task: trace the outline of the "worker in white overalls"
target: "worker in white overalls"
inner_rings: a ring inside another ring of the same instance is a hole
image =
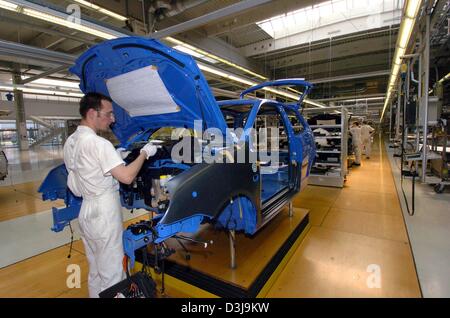
[[[351,128],[350,129],[350,133],[352,137],[353,151],[354,149],[355,156],[355,160],[354,165],[359,166],[361,163],[361,150],[362,146],[361,139],[361,129],[359,123],[360,122],[354,122]]]
[[[126,166],[121,156],[109,141],[97,135],[98,131],[106,131],[115,120],[112,105],[112,101],[109,97],[96,93],[88,93],[80,100],[80,112],[82,119],[77,129],[67,140],[64,146],[64,160],[68,173],[68,186],[75,195],[83,198],[78,220],[89,266],[88,287],[90,297],[98,297],[99,293],[124,279],[123,262],[124,253],[122,240],[123,224],[119,192],[119,181],[126,184],[132,183],[146,159],[155,154],[157,150],[155,146],[149,143],[142,148],[139,156],[132,162]]]
[[[371,151],[372,139],[372,135],[375,130],[375,129],[370,126],[366,121],[363,121],[363,125],[361,127],[361,133],[362,143],[367,160],[368,159],[370,159]]]

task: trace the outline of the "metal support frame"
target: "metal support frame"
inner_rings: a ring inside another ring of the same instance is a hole
[[[384,98],[386,94],[367,94],[363,95],[353,95],[341,97],[326,98],[320,99],[316,99],[313,101],[320,102],[328,102],[346,100],[365,99],[382,97]]]
[[[396,117],[396,123],[395,140],[397,140],[398,141],[400,137],[400,121],[401,97],[401,79],[399,79],[397,93],[398,97],[397,98]]]
[[[313,80],[308,81],[313,84],[325,83],[341,81],[357,79],[362,78],[374,77],[385,76],[389,76],[390,74],[390,70],[381,70],[383,71],[378,71],[370,72],[355,74],[346,75],[333,77],[324,78]]]
[[[230,267],[231,269],[235,269],[237,267],[236,263],[236,259],[235,240],[235,231],[233,230],[229,230],[229,234],[230,250]]]
[[[353,35],[354,30],[348,29],[349,23],[355,25],[360,25],[367,22],[367,15],[355,15],[351,17],[347,15],[345,19],[338,22],[330,23],[319,23],[314,26],[314,31],[307,29],[275,39],[262,40],[257,42],[246,45],[240,48],[243,53],[246,57],[258,57],[265,56],[269,57],[271,54],[283,52],[287,50],[292,50],[292,43],[328,43],[330,40],[330,32],[340,30],[338,42],[344,39],[349,38],[355,39],[361,37],[361,34]],[[390,26],[401,22],[402,7],[397,9],[379,12],[380,23],[377,27],[377,31],[364,33],[366,37],[370,34],[374,34],[388,30]],[[282,66],[290,66],[288,64]]]
[[[407,104],[409,99],[410,85],[410,61],[409,57],[406,57],[407,70],[406,77],[404,81],[404,92],[403,105],[402,126],[403,127],[402,136],[402,156],[404,155],[406,144],[407,146],[408,138],[408,132],[409,130],[407,126],[406,128],[406,122]],[[403,166],[401,166],[401,173],[403,173]],[[403,163],[403,159],[401,162]]]
[[[229,97],[234,99],[238,99],[239,97],[239,93],[227,90],[214,87],[211,87],[212,92],[217,96],[218,95]]]
[[[427,149],[428,115],[428,110],[429,94],[428,90],[429,86],[429,71],[430,49],[430,14],[427,9],[426,20],[426,24],[424,40],[424,44],[425,48],[424,53],[424,72],[423,99],[423,109],[424,113],[423,118],[423,135],[422,158],[422,182],[426,182],[427,162]]]
[[[36,116],[30,115],[29,118],[30,119],[36,123],[45,127],[49,129],[54,129],[55,127],[49,122],[43,119],[38,116]]]
[[[393,120],[392,115],[393,117],[393,107],[392,102],[390,102],[391,106],[390,104],[390,113],[389,130],[389,140],[391,143],[392,139],[392,132]]]
[[[35,60],[38,61],[43,61],[49,63],[53,63],[57,65],[65,65],[69,66],[73,64],[77,57],[76,55],[72,55],[68,54],[35,47],[27,45],[6,41],[0,39],[0,55],[5,56],[10,56],[15,58],[19,57],[28,59],[31,61]]]
[[[288,215],[289,217],[293,217],[293,205],[292,201],[289,201],[289,210]]]
[[[55,73],[59,72],[63,70],[65,70],[70,66],[64,65],[57,67],[49,70],[37,75],[33,76],[21,81],[21,84],[26,84],[34,81],[40,78],[42,78]]]
[[[54,16],[61,19],[67,19],[71,15],[66,12],[64,8],[54,4],[43,4],[43,1],[14,0],[9,1],[21,7],[38,11],[41,13],[49,15]],[[91,28],[104,33],[119,37],[128,36],[133,34],[127,30],[118,28],[111,25],[103,24],[99,22],[85,16],[82,16],[82,25],[88,28]]]
[[[418,96],[417,98],[418,102],[416,106],[416,147],[415,151],[418,152],[420,151],[420,131],[421,127],[420,118],[420,108],[422,100],[422,55],[420,52],[418,60],[419,65],[418,76]],[[422,48],[423,42],[422,32],[419,32],[419,51],[422,52]],[[418,162],[415,162],[415,166],[417,172],[418,170]]]
[[[189,30],[199,27],[208,23],[214,21],[221,19],[234,14],[241,13],[244,11],[266,3],[271,2],[268,0],[248,0],[242,1],[226,7],[204,15],[182,23],[173,26],[151,34],[152,38],[158,39],[183,32]]]
[[[96,44],[97,42],[87,39],[83,37],[70,35],[63,32],[48,28],[43,27],[35,23],[29,19],[26,19],[26,15],[24,18],[13,18],[8,16],[4,13],[0,12],[0,19],[4,22],[15,24],[20,24],[21,27],[27,27],[33,30],[52,35],[62,37],[81,43],[92,45]],[[29,20],[31,22],[25,22]]]

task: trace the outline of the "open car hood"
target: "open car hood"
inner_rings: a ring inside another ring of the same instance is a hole
[[[203,75],[192,57],[162,44],[156,40],[137,37],[125,37],[103,42],[92,47],[78,58],[75,64],[70,70],[80,78],[80,88],[83,93],[98,92],[111,97],[116,121],[112,130],[123,145],[132,136],[151,129],[155,129],[166,126],[194,128],[194,120],[202,120],[202,129],[213,127],[225,132],[226,124],[213,95]]]

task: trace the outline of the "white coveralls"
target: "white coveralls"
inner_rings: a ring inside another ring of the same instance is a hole
[[[371,145],[372,143],[371,138],[371,134],[374,130],[375,129],[368,125],[363,125],[361,128],[361,132],[362,144],[364,148],[366,157],[369,158],[371,154]]]
[[[353,127],[349,129],[352,136],[352,142],[355,155],[355,162],[356,164],[360,164],[361,162],[361,145],[362,147],[361,138],[361,128],[359,127]]]
[[[125,277],[122,264],[124,254],[122,238],[123,224],[119,192],[119,183],[111,175],[110,170],[124,162],[109,141],[99,136],[89,127],[80,125],[75,132],[68,138],[64,147],[64,162],[69,173],[68,180],[68,186],[74,194],[83,198],[80,213],[78,218],[82,237],[89,265],[88,287],[90,298],[98,297],[99,293],[124,279]]]

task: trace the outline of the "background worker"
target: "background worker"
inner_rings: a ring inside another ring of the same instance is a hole
[[[361,163],[361,128],[359,122],[354,122],[351,127],[350,129],[350,133],[352,137],[353,151],[354,149],[355,156],[355,160],[354,165],[359,166]]]
[[[155,154],[157,150],[155,146],[149,143],[142,148],[139,156],[126,166],[120,155],[108,140],[97,135],[98,131],[106,131],[115,120],[112,105],[112,101],[109,97],[96,93],[88,93],[80,101],[80,113],[82,120],[76,131],[68,138],[64,146],[64,162],[69,173],[68,178],[68,186],[75,195],[83,198],[78,220],[89,266],[88,287],[90,297],[98,297],[99,293],[124,279],[124,275],[122,263],[124,254],[122,240],[123,224],[119,192],[119,181],[126,184],[130,184],[138,173],[146,159]]]
[[[372,136],[375,130],[375,129],[370,126],[367,121],[363,121],[363,125],[361,127],[361,133],[362,145],[364,149],[364,153],[365,153],[367,159],[370,159],[371,151],[372,140]]]

